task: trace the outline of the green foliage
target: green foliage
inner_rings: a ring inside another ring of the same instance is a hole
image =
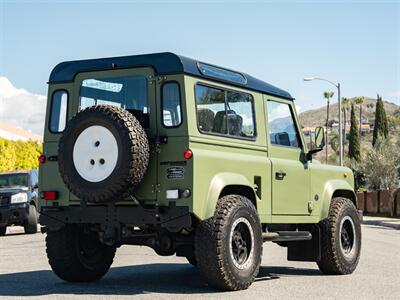
[[[360,160],[360,141],[359,132],[357,127],[357,123],[356,119],[355,114],[354,104],[351,104],[351,125],[349,139],[349,150],[348,154],[349,158],[358,161]]]
[[[24,170],[38,168],[38,163],[37,158],[42,152],[42,145],[34,141],[29,141],[25,142],[21,141],[11,141],[1,138],[0,139],[0,172],[10,171],[15,170]]]
[[[394,193],[399,186],[400,153],[398,150],[398,146],[387,139],[378,139],[375,145],[362,159],[359,163],[353,166],[356,172],[364,173],[366,186],[370,189],[375,190],[387,190],[390,192],[391,206],[392,213],[393,213]]]
[[[323,95],[326,100],[327,98],[327,101],[334,96],[334,92],[330,91],[326,91],[328,92],[324,92]]]
[[[375,120],[372,145],[373,144],[374,147],[375,145],[379,139],[384,138],[386,139],[388,136],[388,122],[383,102],[381,97],[378,94],[377,99],[376,109],[375,116]]]

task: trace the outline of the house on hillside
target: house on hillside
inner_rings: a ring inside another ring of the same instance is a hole
[[[7,123],[0,122],[0,137],[8,140],[17,141],[17,140],[26,141],[31,140],[39,142],[43,142],[43,137],[39,135],[23,129],[12,125]]]

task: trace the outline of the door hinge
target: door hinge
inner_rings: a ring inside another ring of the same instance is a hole
[[[159,193],[161,191],[160,184],[155,184],[157,185],[152,185],[152,193]]]
[[[148,78],[148,83],[151,85],[155,84],[156,80],[154,76],[153,75],[149,75]]]
[[[308,210],[310,214],[314,209],[314,201],[308,201]]]
[[[167,77],[165,76],[158,76],[157,78],[157,82],[158,84],[162,84],[163,82],[167,80]]]

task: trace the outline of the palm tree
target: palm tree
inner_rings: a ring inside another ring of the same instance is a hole
[[[356,104],[360,105],[360,120],[359,118],[360,126],[360,136],[362,132],[362,105],[364,101],[364,97],[362,96],[359,97],[356,97],[355,102]]]
[[[323,93],[324,98],[327,99],[327,109],[326,126],[326,142],[325,140],[326,148],[326,164],[328,161],[328,129],[329,115],[330,99],[333,97],[334,93],[335,92],[328,91]]]
[[[350,102],[350,100],[348,98],[344,97],[342,97],[341,101],[343,114],[344,118],[344,138],[344,143],[345,145],[346,137],[346,130],[347,120],[346,115],[348,106]]]

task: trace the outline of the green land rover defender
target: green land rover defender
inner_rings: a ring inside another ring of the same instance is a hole
[[[44,151],[40,159],[40,222],[45,233],[48,259],[54,272],[63,280],[75,282],[95,281],[106,274],[112,263],[117,248],[124,244],[150,246],[161,256],[175,255],[186,257],[189,263],[196,267],[209,286],[224,290],[239,290],[248,288],[257,276],[261,262],[263,242],[270,241],[287,248],[287,259],[294,261],[315,261],[324,274],[348,274],[354,271],[359,261],[361,246],[360,216],[356,208],[353,173],[348,168],[324,165],[312,159],[312,155],[324,147],[324,130],[317,127],[313,142],[307,144],[299,124],[293,99],[289,93],[246,74],[169,53],[154,54],[64,62],[56,66],[50,75],[44,139]]]

